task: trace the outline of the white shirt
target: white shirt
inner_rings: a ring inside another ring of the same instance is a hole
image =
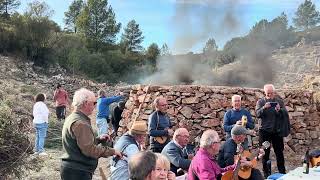
[[[33,107],[33,118],[34,116],[33,123],[36,124],[40,124],[45,122],[48,123],[49,111],[49,110],[44,102],[40,101],[39,101],[35,103]]]

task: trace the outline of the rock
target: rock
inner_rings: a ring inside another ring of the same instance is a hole
[[[193,113],[193,111],[190,107],[186,106],[184,106],[180,111],[183,115],[183,116],[187,118],[191,118]]]
[[[212,128],[213,127],[220,126],[220,120],[218,119],[205,119],[201,121],[201,126],[203,127],[207,127]]]
[[[192,104],[199,103],[199,98],[197,97],[190,97],[188,98],[182,99],[182,104]]]

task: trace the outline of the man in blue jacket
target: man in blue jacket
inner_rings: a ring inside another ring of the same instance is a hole
[[[99,90],[98,93],[99,97],[97,101],[97,107],[96,122],[98,129],[98,135],[104,134],[108,134],[108,123],[110,122],[109,117],[109,106],[111,103],[120,101],[123,97],[124,96],[118,96],[106,97],[105,95],[105,91],[103,90]]]
[[[163,97],[157,97],[154,101],[154,106],[156,110],[149,116],[148,125],[148,130],[150,137],[150,147],[151,151],[161,153],[162,150],[166,144],[170,141],[170,137],[172,136],[174,132],[171,128],[172,126],[169,118],[166,114],[167,109],[168,105],[167,100]]]
[[[254,129],[254,122],[251,115],[249,111],[244,108],[241,107],[241,96],[239,95],[233,95],[232,98],[232,109],[230,109],[225,113],[224,118],[224,125],[223,123],[224,130],[226,133],[226,139],[230,138],[231,136],[231,129],[236,125],[242,125],[242,120],[241,122],[242,116],[247,116],[247,121],[245,127],[246,128],[250,129]],[[244,143],[244,146],[248,147],[248,140],[246,139]]]
[[[184,128],[180,128],[175,131],[173,136],[173,140],[168,143],[164,148],[161,153],[162,154],[164,155],[169,159],[170,163],[170,170],[176,174],[177,176],[177,170],[180,168],[186,171],[188,171],[189,167],[191,163],[191,159],[193,158],[193,154],[187,154],[187,152],[185,148],[187,145],[189,141],[189,137],[190,137],[188,130]]]

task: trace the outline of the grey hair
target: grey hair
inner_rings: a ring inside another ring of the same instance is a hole
[[[206,148],[210,146],[214,143],[219,141],[219,137],[218,133],[214,130],[206,130],[202,135],[200,139],[200,147],[202,148]]]
[[[273,91],[275,91],[275,88],[273,84],[265,84],[264,86],[264,90],[265,92],[268,87],[272,87]]]
[[[232,98],[232,102],[234,102],[234,99],[237,97],[239,97],[241,102],[241,96],[239,95],[233,95]]]
[[[98,96],[101,97],[105,95],[105,91],[101,89],[98,91]]]
[[[179,128],[175,130],[173,137],[174,140],[176,140],[176,137],[184,132],[188,132],[189,131],[185,128]]]
[[[86,100],[87,101],[90,97],[95,97],[95,94],[91,91],[87,89],[83,88],[82,88],[78,90],[74,93],[73,100],[72,104],[73,106],[78,108],[82,106]]]

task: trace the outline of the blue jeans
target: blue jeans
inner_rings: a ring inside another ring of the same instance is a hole
[[[108,126],[107,119],[105,118],[97,118],[96,121],[98,129],[98,136],[102,135],[103,134],[108,134]]]
[[[35,142],[35,151],[39,153],[44,152],[44,147],[46,135],[47,135],[48,123],[41,123],[39,124],[35,124],[36,135]]]

